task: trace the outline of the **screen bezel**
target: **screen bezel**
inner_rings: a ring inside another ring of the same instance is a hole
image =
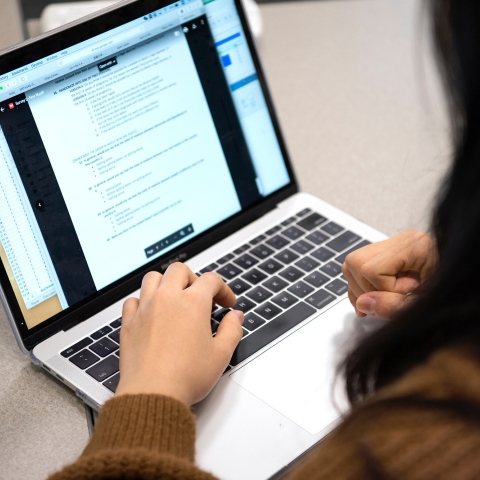
[[[189,259],[274,209],[278,203],[294,194],[298,191],[298,185],[286,147],[253,38],[241,0],[234,0],[257,73],[291,182],[285,186],[198,236],[150,262],[71,307],[57,314],[35,327],[28,330],[2,261],[0,264],[0,282],[5,297],[7,314],[11,316],[23,345],[26,350],[31,350],[38,344],[61,330],[67,330],[96,314],[138,289],[145,273],[151,270],[163,271],[161,266],[169,263],[182,253],[182,262]],[[138,0],[120,3],[95,15],[86,18],[9,49],[0,54],[0,72],[6,73],[14,70],[95,36],[134,20],[174,2],[166,0]]]

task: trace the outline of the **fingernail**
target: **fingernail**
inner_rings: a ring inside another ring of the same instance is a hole
[[[244,321],[244,314],[243,312],[238,310],[233,310],[234,314],[236,315],[239,320],[241,325],[243,325]]]
[[[375,313],[376,303],[377,303],[375,299],[370,297],[361,297],[357,300],[356,307],[359,311],[368,315],[371,315]]]

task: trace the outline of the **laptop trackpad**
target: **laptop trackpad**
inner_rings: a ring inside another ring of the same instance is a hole
[[[317,434],[337,419],[348,408],[341,379],[337,380],[334,395],[333,386],[336,365],[343,356],[346,342],[359,328],[363,329],[368,322],[361,322],[353,312],[349,300],[344,300],[309,323],[276,345],[230,376],[232,380],[310,433]]]

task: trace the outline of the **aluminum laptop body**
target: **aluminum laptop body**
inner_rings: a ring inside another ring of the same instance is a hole
[[[193,408],[198,421],[197,463],[222,479],[266,479],[282,470],[319,441],[332,429],[346,405],[341,393],[333,391],[335,368],[350,334],[361,328],[349,303],[340,267],[347,253],[386,236],[314,196],[299,191],[241,2],[233,0],[128,1],[0,53],[0,296],[20,348],[31,360],[71,388],[86,404],[97,410],[113,395],[119,378],[118,366],[122,303],[126,297],[137,294],[143,275],[150,270],[164,271],[172,262],[183,261],[196,272],[217,271],[232,288],[239,299],[235,308],[245,311],[244,335],[223,377],[208,398]],[[216,306],[211,319],[213,336],[226,311]]]

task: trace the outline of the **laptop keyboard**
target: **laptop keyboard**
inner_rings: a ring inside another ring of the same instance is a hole
[[[234,353],[227,371],[279,337],[347,292],[348,286],[341,272],[341,266],[348,254],[370,243],[354,233],[307,208],[270,229],[200,270],[197,275],[212,271],[218,273],[229,285],[237,297],[237,304],[231,309],[217,307],[213,307],[211,322],[212,335],[215,335],[222,319],[232,309],[243,310],[244,314],[243,337]],[[64,357],[114,393],[119,381],[119,356],[121,319],[117,319],[61,352]]]

